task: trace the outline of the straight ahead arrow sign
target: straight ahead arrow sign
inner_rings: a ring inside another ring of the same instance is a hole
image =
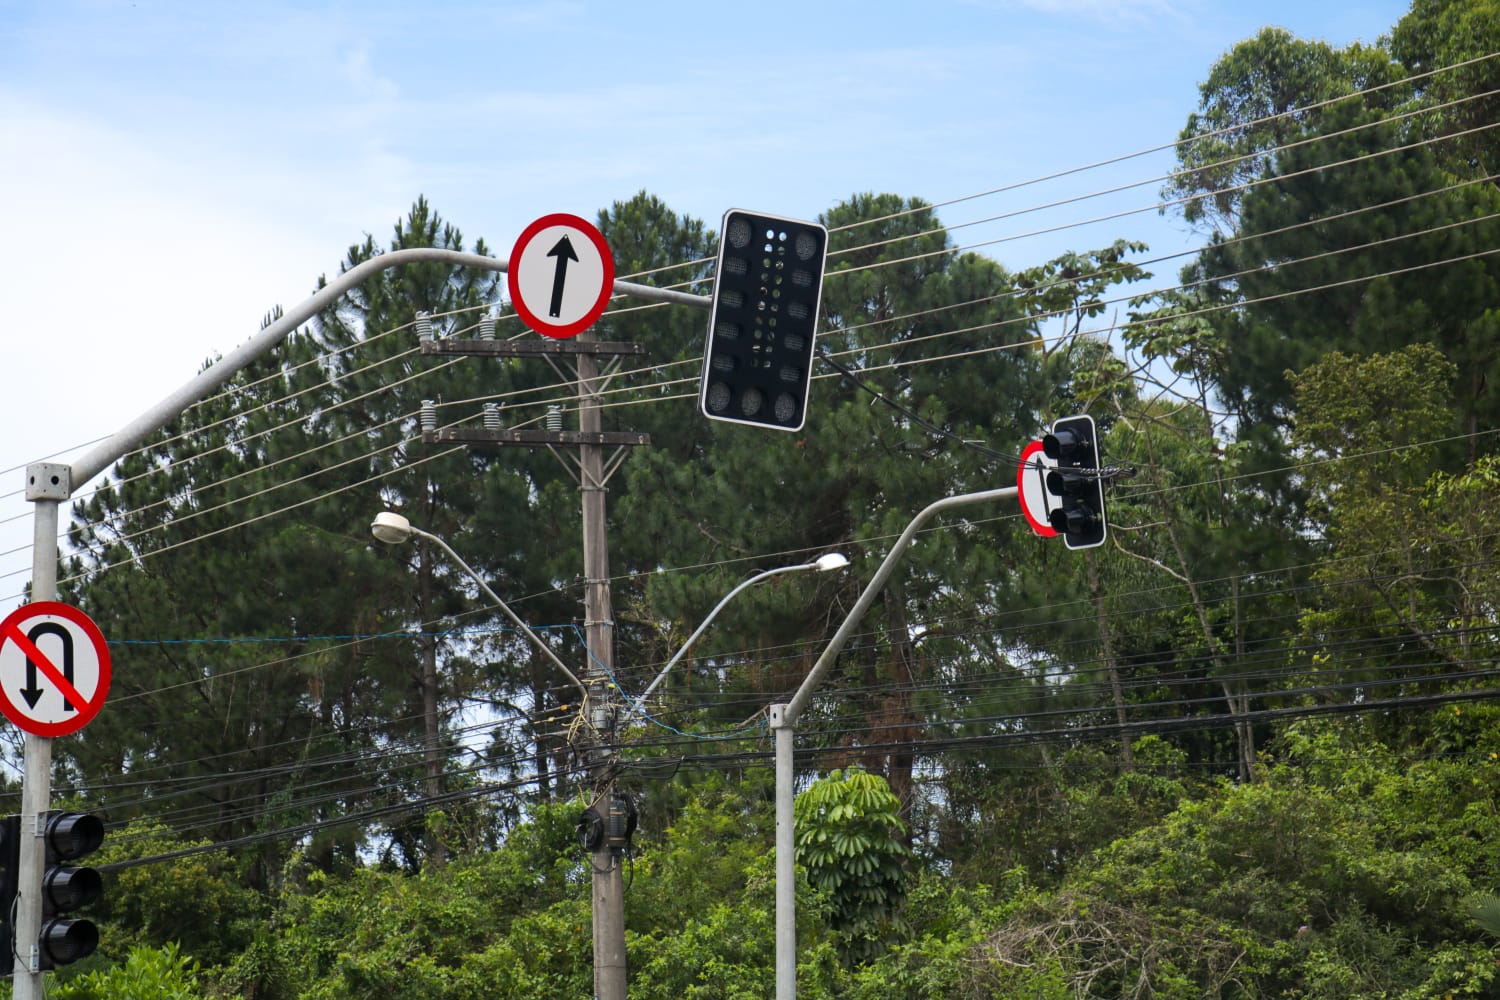
[[[571,338],[591,326],[602,314],[611,297],[614,283],[614,261],[606,242],[597,227],[575,215],[556,213],[535,220],[525,229],[514,245],[507,267],[507,287],[514,310],[530,329],[554,339]]]
[[[579,259],[573,248],[568,235],[564,234],[553,248],[548,252],[547,256],[556,258],[556,263],[549,307],[549,317],[557,318],[561,314],[568,262],[578,263]]]

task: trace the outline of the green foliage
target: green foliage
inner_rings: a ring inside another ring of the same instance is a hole
[[[832,927],[844,937],[851,955],[869,956],[893,922],[905,893],[903,863],[909,852],[898,836],[903,826],[899,817],[900,803],[884,780],[857,767],[845,771],[835,770],[799,795],[795,803],[797,860],[807,869],[809,884],[830,895]]]
[[[207,841],[186,842],[157,821],[143,819],[110,833],[100,851],[89,859],[93,865],[122,865],[107,878],[101,923],[101,953],[115,957],[155,948],[181,947],[183,954],[210,966],[230,960],[248,944],[263,916],[263,898],[243,885],[242,875],[222,852],[189,853],[165,862],[131,864],[136,859],[157,857],[208,845]]]
[[[46,994],[54,1000],[195,1000],[203,996],[199,983],[199,965],[182,954],[175,944],[169,943],[159,948],[137,947],[132,949],[123,964],[50,984]]]
[[[1007,510],[934,525],[908,554],[829,678],[803,741],[836,740],[841,765],[797,799],[799,992],[809,998],[1426,997],[1497,996],[1495,872],[1500,871],[1500,709],[1483,702],[1494,656],[1495,538],[1500,536],[1500,279],[1494,184],[1464,184],[1496,169],[1494,133],[1455,134],[1495,119],[1493,96],[1430,113],[1437,104],[1494,88],[1494,60],[1353,97],[1353,92],[1498,48],[1496,0],[1416,0],[1388,44],[1337,49],[1268,28],[1210,68],[1167,196],[1216,237],[1175,292],[1134,301],[1128,325],[1107,333],[1111,297],[1147,277],[1128,238],[1011,272],[955,247],[930,204],[890,194],[858,194],[825,212],[832,243],[819,340],[841,373],[814,380],[811,421],[795,436],[705,422],[691,411],[702,315],[689,309],[611,310],[598,336],[649,345],[651,367],[622,373],[606,426],[652,434],[610,482],[618,680],[637,692],[713,604],[751,569],[844,549],[855,571],[779,578],[744,594],[662,687],[653,722],[625,730],[622,782],[644,792],[625,908],[632,996],[710,1000],[770,995],[774,946],[772,786],[752,736],[712,741],[797,683],[897,531],[936,497],[1011,482],[1005,455],[1058,414],[1090,411],[1105,434],[1105,461],[1141,470],[1111,492],[1111,545],[1082,555],[1035,543]],[[110,711],[58,750],[58,771],[112,803],[103,950],[53,989],[58,997],[214,995],[249,1000],[575,998],[591,992],[589,876],[562,787],[577,699],[513,632],[455,641],[434,636],[479,606],[468,579],[421,546],[377,552],[364,531],[373,510],[394,504],[504,582],[532,623],[575,621],[578,601],[577,487],[551,453],[433,449],[420,442],[417,408],[435,399],[442,424],[474,421],[480,401],[503,401],[511,424],[531,424],[572,391],[534,361],[432,363],[413,350],[418,309],[451,337],[500,306],[497,274],[428,263],[393,269],[343,297],[312,326],[119,464],[102,490],[77,506],[70,591],[120,643]],[[599,214],[622,277],[706,292],[715,234],[643,191]],[[348,250],[344,270],[396,249],[468,245],[422,198],[381,246],[370,236]],[[1432,692],[1466,698],[1425,712],[1384,710],[1285,725],[1260,709],[1308,710]],[[472,772],[452,726],[457,709],[480,702],[507,718]],[[536,792],[435,809],[429,798],[495,777]],[[576,629],[546,633],[572,663],[589,662]],[[255,845],[232,855],[188,852],[229,838]]]
[[[1456,136],[1443,145],[1447,167],[1460,176],[1482,177],[1492,175],[1500,164],[1500,145],[1487,127],[1500,119],[1500,76],[1491,55],[1500,49],[1500,5],[1493,0],[1414,0],[1408,14],[1395,26],[1390,43],[1392,52],[1412,74],[1425,74],[1418,84],[1425,103],[1451,106],[1424,118],[1428,134]]]
[[[1251,39],[1239,43],[1217,61],[1200,87],[1199,110],[1190,115],[1178,143],[1179,169],[1162,195],[1179,202],[1187,221],[1213,220],[1222,230],[1232,228],[1246,186],[1265,173],[1277,150],[1320,126],[1324,102],[1394,80],[1398,74],[1387,52],[1358,44],[1342,49],[1296,38],[1284,29],[1267,27]],[[1379,91],[1365,99],[1384,107],[1394,102],[1391,94]]]
[[[1256,786],[1228,786],[1109,847],[1063,889],[1020,899],[980,951],[986,961],[975,974],[983,982],[1055,996],[1059,976],[1074,996],[1105,997],[1234,995],[1303,997],[1489,995],[1496,968],[1466,937],[1462,904],[1473,878],[1491,870],[1491,850],[1476,858],[1470,848],[1473,838],[1489,839],[1496,824],[1493,814],[1476,827],[1470,804],[1492,795],[1492,777],[1474,787],[1469,763],[1433,758],[1410,767],[1369,742],[1341,740],[1338,730],[1303,726],[1284,749],[1312,766],[1277,766]]]
[[[516,829],[503,850],[456,858],[443,867],[417,875],[364,868],[339,879],[295,865],[265,933],[221,974],[223,985],[248,997],[310,1000],[361,995],[401,998],[463,998],[502,995],[564,997],[585,994],[592,979],[587,880],[573,844],[571,825],[578,803],[538,808],[536,818]]]

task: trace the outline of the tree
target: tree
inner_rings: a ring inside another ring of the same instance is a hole
[[[1492,54],[1500,49],[1500,7],[1492,0],[1414,0],[1408,13],[1396,25],[1390,40],[1391,53],[1413,74],[1423,74],[1417,85],[1421,99],[1434,105],[1450,105],[1439,114],[1423,117],[1428,135],[1454,135],[1454,141],[1443,145],[1448,169],[1457,176],[1486,178],[1493,187],[1495,174],[1500,167],[1500,146],[1488,126],[1500,119],[1500,78]]]
[[[798,796],[795,803],[797,860],[807,868],[809,884],[831,896],[830,925],[842,935],[848,954],[858,957],[870,956],[893,921],[904,893],[905,877],[902,864],[908,852],[900,836],[900,801],[881,778],[856,767],[846,771],[834,770]]]
[[[475,312],[496,294],[494,273],[422,266],[398,269],[350,292],[311,332],[299,333],[115,467],[113,484],[77,506],[70,593],[105,620],[112,635],[132,639],[109,714],[70,754],[77,778],[99,788],[125,777],[147,789],[203,799],[212,812],[171,817],[184,831],[211,830],[220,840],[352,813],[393,814],[390,843],[411,863],[442,854],[442,845],[406,819],[442,788],[445,757],[435,627],[461,606],[469,581],[420,552],[415,575],[388,553],[375,553],[365,527],[376,510],[395,503],[435,530],[447,532],[476,501],[473,460],[464,455],[422,456],[415,446],[419,394],[473,396],[460,368],[426,376],[391,332],[423,309]],[[396,231],[396,246],[463,246],[462,237],[420,200]],[[352,862],[367,826],[321,827],[314,843],[325,866]],[[465,694],[464,650],[450,659],[453,699]],[[253,881],[265,887],[280,863],[266,856]],[[351,252],[347,268],[378,252],[369,239]]]
[[[1357,678],[1387,685],[1399,677],[1412,683],[1427,675],[1452,678],[1443,687],[1468,687],[1462,677],[1480,666],[1491,650],[1490,622],[1496,594],[1488,568],[1494,557],[1495,459],[1491,456],[1458,473],[1445,470],[1442,446],[1433,441],[1433,428],[1445,425],[1458,371],[1433,345],[1415,345],[1390,354],[1356,357],[1333,353],[1295,377],[1298,416],[1294,437],[1322,525],[1328,558],[1314,572],[1318,597],[1301,616],[1310,646],[1312,682],[1336,686]]]
[[[1372,107],[1390,109],[1407,91],[1388,86],[1400,78],[1399,70],[1384,49],[1355,44],[1343,50],[1297,38],[1283,29],[1266,27],[1253,38],[1239,43],[1217,61],[1200,87],[1199,109],[1190,115],[1177,143],[1178,168],[1163,191],[1163,198],[1177,204],[1186,219],[1225,233],[1239,228],[1239,209],[1246,192],[1261,182],[1275,162],[1278,151],[1319,132],[1327,102],[1372,89],[1358,98]]]

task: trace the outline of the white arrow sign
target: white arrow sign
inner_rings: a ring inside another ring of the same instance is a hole
[[[48,738],[70,734],[90,722],[102,707],[110,687],[111,669],[108,647],[98,626],[80,610],[64,603],[43,601],[21,606],[0,622],[0,711],[24,732]]]
[[[594,323],[602,313],[613,290],[614,264],[611,252],[598,229],[580,217],[557,212],[532,222],[517,240],[508,263],[507,284],[513,307],[529,328],[556,339],[573,337]]]

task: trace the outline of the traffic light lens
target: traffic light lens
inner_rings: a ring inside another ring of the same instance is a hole
[[[795,399],[788,393],[781,393],[776,398],[774,410],[774,414],[777,421],[784,424],[789,423],[795,418],[797,407]]]
[[[751,240],[752,232],[749,220],[742,216],[731,217],[726,229],[726,238],[730,245],[738,249],[746,248]]]
[[[81,919],[58,919],[47,922],[43,927],[40,936],[40,946],[54,965],[63,965],[73,963],[92,954],[97,948],[99,937],[97,928],[92,921]]]
[[[749,388],[744,391],[741,396],[740,408],[743,415],[747,417],[753,417],[759,414],[762,408],[764,397],[760,390],[753,388]]]
[[[50,817],[45,827],[45,838],[48,846],[59,860],[68,860],[77,858],[96,850],[102,845],[104,838],[103,822],[96,816],[88,814],[59,813]]]
[[[713,413],[723,413],[729,408],[731,393],[729,388],[722,382],[711,382],[706,395],[706,404]]]
[[[1046,435],[1042,438],[1044,454],[1055,461],[1065,457],[1071,457],[1086,445],[1075,432],[1060,429],[1054,433]]]
[[[49,903],[58,911],[69,911],[87,906],[102,896],[102,878],[95,869],[87,867],[53,867],[44,873],[43,893]]]

